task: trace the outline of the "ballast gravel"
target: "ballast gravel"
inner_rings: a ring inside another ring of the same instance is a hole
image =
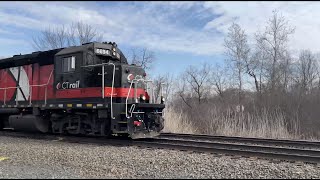
[[[219,154],[213,154],[197,153],[182,151],[162,149],[150,149],[135,147],[124,147],[104,145],[69,143],[56,140],[40,140],[14,137],[0,136],[0,178],[42,178],[46,179],[59,178],[146,178],[207,178],[292,178],[320,178],[320,165],[297,162],[273,161],[261,159],[230,156]]]

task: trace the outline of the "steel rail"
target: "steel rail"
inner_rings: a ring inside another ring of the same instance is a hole
[[[158,148],[163,148],[177,150],[192,151],[199,152],[216,153],[229,155],[233,155],[247,157],[259,157],[269,159],[278,159],[290,161],[296,161],[314,163],[320,163],[320,154],[316,156],[317,155],[299,154],[288,154],[281,152],[269,152],[250,150],[234,149],[226,147],[225,148],[217,147],[198,146],[181,144],[160,143],[156,142],[147,142],[141,141],[140,144],[137,142],[135,142],[136,147],[138,145],[145,147]]]
[[[172,138],[183,139],[191,139],[203,141],[205,140],[208,141],[224,141],[228,142],[245,143],[274,146],[292,146],[304,148],[311,148],[320,149],[320,142],[318,141],[313,141],[297,140],[281,139],[277,139],[257,138],[242,137],[222,136],[204,135],[186,134],[166,133],[161,133],[159,137],[160,138],[167,138],[174,139]]]

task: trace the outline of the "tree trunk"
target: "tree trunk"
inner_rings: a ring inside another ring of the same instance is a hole
[[[242,94],[242,79],[241,74],[241,70],[240,67],[238,72],[239,80],[239,105],[241,105],[242,97],[241,98]]]

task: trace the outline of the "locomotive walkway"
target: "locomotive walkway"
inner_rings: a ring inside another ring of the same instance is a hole
[[[130,140],[121,138],[114,138],[108,139],[101,137],[66,136],[35,134],[10,131],[0,131],[0,136],[8,136],[41,139],[73,143],[96,144],[103,145],[126,146],[136,146],[144,148],[151,148],[170,149],[188,151],[201,152],[236,156],[241,157],[256,157],[266,159],[286,160],[292,162],[296,161],[314,163],[320,163],[320,142],[306,141],[281,140],[271,139],[249,138],[221,136],[198,135],[162,133],[159,137],[134,140]]]

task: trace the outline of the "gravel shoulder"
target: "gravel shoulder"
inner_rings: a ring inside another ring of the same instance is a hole
[[[56,140],[50,141],[11,137],[0,136],[0,178],[42,178],[46,179],[59,178],[155,178],[253,178],[320,178],[320,165],[300,163],[293,163],[281,161],[271,161],[253,158],[236,157],[214,154],[209,154],[160,149],[150,149],[134,147],[125,147],[93,145],[61,142]]]

